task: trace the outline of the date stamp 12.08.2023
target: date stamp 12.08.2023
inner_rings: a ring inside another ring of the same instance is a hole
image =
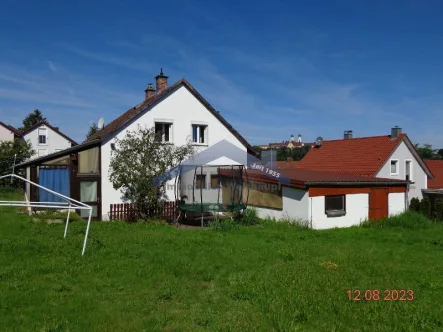
[[[415,296],[414,291],[409,289],[401,289],[397,290],[393,289],[379,290],[376,289],[372,290],[363,290],[355,289],[351,290],[349,288],[346,292],[348,297],[348,300],[353,301],[410,301],[414,300]]]

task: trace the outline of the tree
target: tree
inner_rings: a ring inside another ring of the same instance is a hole
[[[94,124],[90,125],[88,132],[86,136],[86,140],[87,139],[98,131],[99,131],[98,127],[96,123],[92,123]]]
[[[0,175],[4,175],[12,173],[12,168],[14,164],[14,158],[16,165],[25,161],[32,156],[36,152],[32,149],[32,145],[28,142],[21,140],[16,140],[12,141],[4,141],[0,142]]]
[[[420,144],[415,144],[415,147],[418,153],[422,159],[442,159],[442,157],[438,152],[437,154],[437,150],[433,149],[431,144],[423,144],[421,147]]]
[[[28,129],[35,125],[36,124],[41,121],[48,121],[38,109],[35,109],[35,110],[27,115],[23,121],[23,126],[19,128],[19,131],[23,131]]]
[[[443,149],[439,149],[437,152],[437,153],[440,157],[440,159],[443,159]]]
[[[125,137],[122,140],[116,139],[115,148],[111,157],[109,178],[115,189],[120,189],[125,200],[129,200],[135,203],[137,213],[139,218],[146,219],[152,216],[152,212],[157,208],[167,179],[164,175],[168,169],[178,165],[184,160],[194,154],[194,150],[191,142],[179,147],[169,144],[165,144],[160,141],[156,135],[154,128],[143,128],[139,126],[136,130],[127,132]]]

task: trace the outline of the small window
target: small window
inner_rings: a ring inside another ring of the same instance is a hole
[[[408,181],[412,181],[412,162],[410,160],[406,160],[405,163],[405,179]]]
[[[204,174],[197,174],[196,177],[196,184],[195,188],[198,189],[206,189],[206,175]]]
[[[155,125],[155,129],[156,139],[161,142],[168,143],[172,142],[172,124],[170,123],[164,123],[156,122]]]
[[[211,175],[211,189],[216,189],[220,187],[219,176],[217,175]]]
[[[346,203],[345,195],[335,195],[333,196],[325,196],[325,214],[332,217],[333,216],[342,216],[346,214],[346,206],[345,201]]]
[[[207,125],[192,125],[192,133],[193,143],[200,144],[207,144]]]
[[[390,163],[390,174],[393,175],[398,175],[398,160],[391,160]]]
[[[47,144],[47,129],[45,128],[39,128],[38,131],[38,140],[39,144]]]

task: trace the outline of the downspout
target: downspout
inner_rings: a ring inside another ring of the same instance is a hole
[[[311,209],[310,214],[310,227],[312,230],[312,225],[313,221],[312,216],[312,197],[310,197],[310,211]]]

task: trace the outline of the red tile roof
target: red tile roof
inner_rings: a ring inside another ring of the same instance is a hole
[[[428,189],[443,189],[443,160],[424,160],[425,163],[431,171],[434,177],[434,179],[428,179]]]
[[[320,147],[311,148],[310,150],[297,165],[297,168],[307,169],[317,171],[324,171],[333,172],[341,174],[355,174],[367,176],[375,176],[391,155],[402,141],[410,148],[412,152],[426,172],[431,176],[431,173],[416,151],[406,134],[401,134],[398,138],[392,139],[390,135],[324,141]]]
[[[279,169],[292,169],[296,168],[298,161],[277,161],[276,164],[276,168]]]

